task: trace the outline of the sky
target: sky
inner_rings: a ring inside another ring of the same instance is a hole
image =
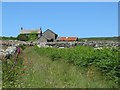
[[[120,0],[0,0],[3,2],[119,2]]]
[[[40,29],[38,28],[42,27],[43,33],[46,29],[50,29],[56,33],[60,36],[74,36],[82,38],[89,37],[105,37],[118,36],[118,3],[116,2],[33,2],[3,2],[2,5],[2,36],[16,36],[19,34],[20,30],[21,26],[22,27],[25,29]]]
[[[0,37],[2,34],[2,3],[0,1]]]

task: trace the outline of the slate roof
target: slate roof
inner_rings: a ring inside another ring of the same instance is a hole
[[[43,33],[44,36],[44,33],[48,32],[48,31],[52,33],[58,35],[52,31],[53,30],[48,29],[44,32]]]
[[[41,30],[22,30],[21,29],[20,34],[29,34],[34,32],[38,33],[38,34],[42,32]]]

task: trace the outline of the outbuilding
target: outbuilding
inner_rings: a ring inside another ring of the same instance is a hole
[[[51,30],[49,29],[48,28],[45,32],[44,31],[42,35],[39,39],[39,42],[54,42],[56,39],[58,35]]]

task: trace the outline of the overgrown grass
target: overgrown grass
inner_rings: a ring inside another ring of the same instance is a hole
[[[82,67],[74,66],[77,65],[72,62],[68,63],[68,61],[66,60],[68,57],[69,56],[63,54],[67,52],[69,52],[71,56],[70,60],[72,57],[72,52],[68,51],[69,50],[75,50],[73,49],[62,49],[65,50],[64,53],[63,53],[61,49],[49,48],[40,48],[40,49],[36,47],[34,48],[30,47],[30,48],[25,49],[23,57],[24,55],[25,59],[24,57],[24,63],[26,67],[27,67],[25,71],[25,75],[23,78],[24,82],[23,87],[28,88],[110,88],[117,87],[117,85],[111,80],[106,80],[105,81],[106,77],[101,75],[101,74],[97,69],[95,66],[88,66]],[[54,54],[58,54],[56,53],[60,50],[59,55],[61,55],[54,58],[53,59]],[[85,48],[86,50],[88,49],[86,48]],[[62,58],[65,57],[67,58],[65,59],[66,58]],[[83,64],[82,64],[83,66],[85,65]],[[57,49],[58,51],[56,51]],[[62,54],[62,57],[61,56]]]
[[[13,58],[12,57],[9,61],[8,59],[7,62],[3,62],[2,67],[2,72],[3,70],[2,77],[2,87],[5,88],[20,88],[22,83],[21,78],[22,78],[23,70],[22,71],[23,65],[22,66],[23,62],[23,58],[19,57],[18,59],[17,57],[17,62],[18,60],[17,64]]]
[[[66,48],[65,49],[49,48],[39,48],[37,46],[33,47],[27,47],[23,50],[22,54],[18,59],[19,62],[16,64],[14,64],[14,58],[11,58],[8,62],[7,67],[5,63],[3,63],[3,88],[16,88],[20,87],[21,88],[118,88],[117,81],[119,73],[118,70],[119,69],[118,60],[118,55],[117,57],[118,50],[116,49],[109,49],[105,48],[101,50],[94,50],[93,48],[87,47]]]
[[[114,48],[110,49],[112,48],[104,48],[100,50],[94,50],[93,48],[84,46],[79,46],[81,47],[71,48],[62,49],[52,48],[41,48],[35,47],[35,50],[41,55],[49,57],[50,59],[54,61],[57,60],[65,60],[63,61],[74,65],[76,66],[89,68],[87,67],[91,66],[95,66],[99,71],[101,71],[104,76],[106,76],[106,78],[105,79],[109,81],[110,80],[112,80],[114,83],[113,87],[117,87],[118,85],[118,78],[120,77],[120,73],[119,70],[120,66],[118,62],[118,56],[119,50]]]
[[[2,61],[2,88],[21,88],[23,84],[23,80],[22,80],[24,72],[25,72],[25,68],[23,64],[24,58],[23,60],[23,56],[22,58],[21,55],[24,48],[25,50],[25,46],[23,49],[22,46],[20,46],[21,48],[21,53],[17,58],[17,53],[16,53],[10,57],[11,58],[6,60],[5,57]]]

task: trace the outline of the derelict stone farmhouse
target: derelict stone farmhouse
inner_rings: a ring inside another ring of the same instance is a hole
[[[39,39],[40,42],[54,42],[58,36],[58,35],[51,30],[49,29],[47,29],[42,35]]]
[[[41,28],[36,30],[28,30],[21,28],[20,34],[24,34],[24,35],[28,36],[32,33],[35,33],[38,38],[39,42],[51,42],[58,41],[56,42],[63,41],[76,41],[79,39],[76,37],[58,37],[58,35],[54,32],[52,30],[48,29],[44,32],[42,34],[42,29]]]
[[[20,34],[22,34],[28,36],[32,33],[36,33],[36,35],[39,39],[42,35],[42,31],[41,28],[36,30],[31,30],[23,29],[21,26]]]

